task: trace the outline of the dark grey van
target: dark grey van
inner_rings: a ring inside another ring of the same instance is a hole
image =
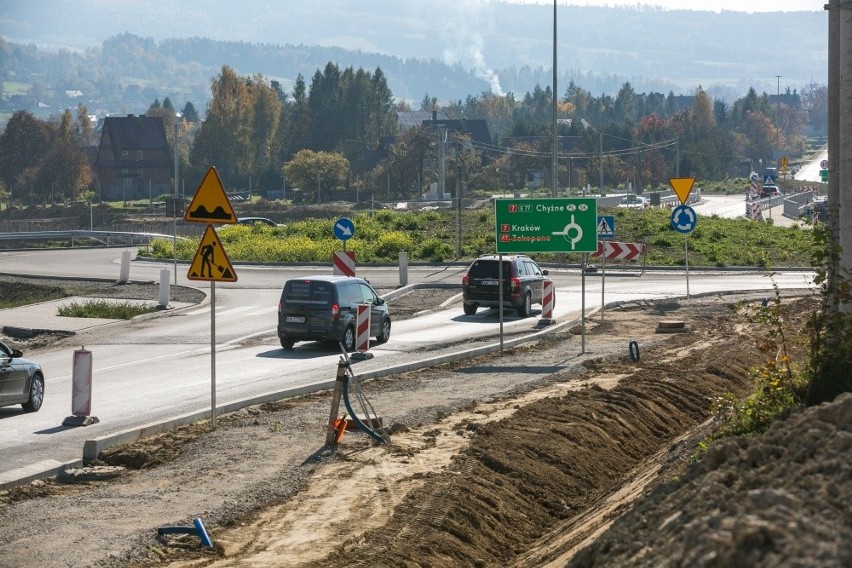
[[[391,324],[390,314],[386,303],[364,279],[353,277],[317,275],[291,279],[285,282],[279,303],[277,332],[283,349],[291,349],[296,341],[315,340],[328,340],[342,343],[348,353],[356,349],[357,305],[368,303],[371,307],[371,321],[370,336],[376,338],[377,343],[384,343],[389,339]]]

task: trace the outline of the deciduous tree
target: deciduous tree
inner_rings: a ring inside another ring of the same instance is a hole
[[[54,138],[54,134],[48,124],[36,118],[27,111],[16,111],[10,118],[4,131],[0,136],[0,179],[5,185],[7,189],[12,191],[13,197],[20,196],[22,189],[30,190],[30,184],[20,185],[24,180],[19,180],[22,173],[31,168],[38,168],[48,151]]]
[[[90,186],[93,178],[88,159],[84,151],[78,144],[75,138],[75,131],[74,122],[70,110],[66,110],[61,117],[57,136],[43,162],[42,160],[38,178],[44,187],[52,182],[54,198],[65,201],[74,200]]]
[[[349,162],[341,154],[326,152],[317,152],[308,149],[304,149],[295,154],[291,160],[284,165],[284,175],[290,186],[301,188],[310,199],[308,200],[320,202],[323,194],[342,187],[349,174]]]

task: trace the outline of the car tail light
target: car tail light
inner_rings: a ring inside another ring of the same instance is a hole
[[[462,285],[464,286],[468,285],[469,281],[469,277],[466,273],[463,277],[462,281]]]
[[[520,291],[521,285],[521,283],[519,279],[515,277],[514,276],[511,280],[511,291],[512,295],[518,295]]]
[[[282,302],[279,301],[278,308],[278,312],[279,316],[280,316],[282,309]]]
[[[339,315],[339,306],[337,303],[333,303],[331,307],[331,312],[332,320],[334,320],[338,319]]]

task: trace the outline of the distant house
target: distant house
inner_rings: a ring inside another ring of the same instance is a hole
[[[412,127],[422,125],[424,121],[431,120],[433,115],[438,119],[443,120],[448,120],[449,116],[444,112],[440,112],[436,111],[432,112],[428,111],[398,111],[397,113],[398,128],[401,133]]]
[[[435,111],[410,111],[406,112],[397,112],[397,116],[399,131],[402,132],[414,126],[431,126],[435,127],[442,126],[446,128],[448,134],[457,133],[468,134],[475,145],[479,144],[492,145],[492,139],[486,121],[482,119],[449,119],[447,113]]]
[[[131,114],[123,117],[106,117],[103,122],[99,147],[95,164],[102,198],[109,200],[128,200],[145,199],[165,193],[172,193],[172,177],[173,159],[166,136],[162,117],[135,116]]]
[[[771,105],[780,104],[784,104],[794,108],[801,108],[802,106],[800,95],[795,92],[789,92],[782,94],[772,95],[768,95],[768,100]]]

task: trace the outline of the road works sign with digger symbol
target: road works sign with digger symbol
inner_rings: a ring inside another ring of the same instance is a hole
[[[558,252],[565,253],[592,253],[597,251],[597,219],[596,198],[556,198],[552,199],[495,199],[496,239],[496,253]]]
[[[208,225],[188,270],[187,279],[194,280],[232,282],[237,281],[237,276],[223,247],[213,227]]]

